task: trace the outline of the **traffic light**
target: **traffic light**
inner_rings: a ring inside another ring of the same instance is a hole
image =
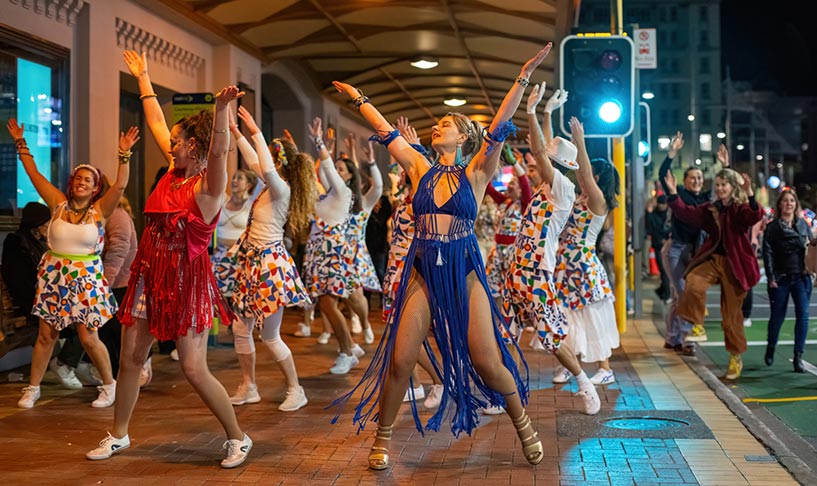
[[[607,35],[590,37],[580,36],[567,36],[560,44],[560,88],[569,91],[569,99],[561,111],[561,129],[569,134],[568,121],[574,115],[583,123],[586,137],[625,137],[633,131],[633,113],[635,97],[634,88],[634,80],[633,43],[629,37]]]

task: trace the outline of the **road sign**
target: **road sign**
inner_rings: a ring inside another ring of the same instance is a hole
[[[634,29],[635,59],[636,69],[657,69],[657,49],[656,28],[646,28],[644,29]]]

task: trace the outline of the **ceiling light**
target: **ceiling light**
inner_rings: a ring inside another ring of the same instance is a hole
[[[430,57],[421,57],[411,62],[410,65],[416,68],[421,69],[431,69],[438,66],[439,62],[435,59]]]
[[[444,100],[444,104],[448,106],[455,107],[457,107],[465,105],[468,102],[464,99],[458,98],[449,98]]]

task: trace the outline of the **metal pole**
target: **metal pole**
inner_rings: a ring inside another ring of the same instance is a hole
[[[624,137],[615,137],[613,141],[613,163],[620,177],[618,202],[619,206],[614,210],[614,263],[615,285],[614,294],[616,298],[615,303],[615,310],[618,330],[620,334],[625,333],[627,328],[626,317],[626,290],[627,286],[626,271],[627,258],[626,251],[627,240],[626,233],[626,189],[625,184],[626,174]],[[622,0],[611,0],[611,35],[622,35]]]
[[[644,159],[639,156],[639,144],[645,135],[641,129],[641,108],[640,103],[634,103],[633,119],[634,129],[631,139],[631,161],[629,165],[630,170],[631,196],[632,232],[633,258],[630,264],[630,280],[632,284],[634,316],[639,319],[642,315],[642,296],[643,292],[642,269],[644,255],[645,223],[645,194]],[[634,78],[636,96],[640,93],[640,70],[636,69],[636,74]]]

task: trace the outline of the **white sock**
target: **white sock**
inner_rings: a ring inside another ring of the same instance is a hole
[[[579,375],[575,375],[580,390],[590,388],[594,386],[583,370]]]

